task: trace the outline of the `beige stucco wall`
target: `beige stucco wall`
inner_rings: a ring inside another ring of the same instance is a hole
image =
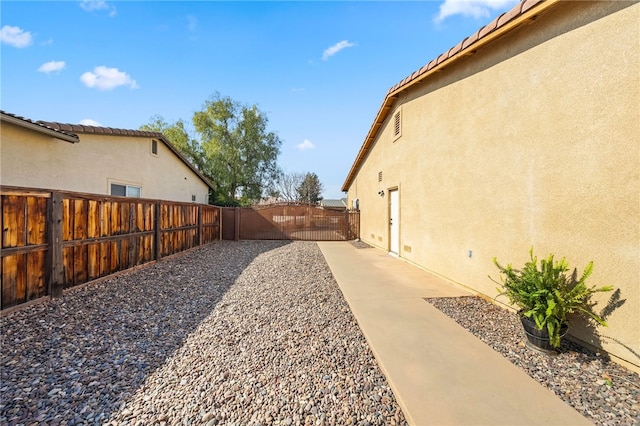
[[[609,316],[609,328],[600,328],[601,338],[575,326],[571,332],[578,337],[640,367],[640,43],[640,4],[615,2],[566,2],[534,21],[493,42],[439,72],[399,98],[395,105],[402,113],[402,136],[394,142],[388,117],[371,150],[348,189],[349,204],[358,197],[361,210],[361,239],[387,251],[389,247],[389,197],[379,197],[378,191],[398,187],[400,198],[400,257],[480,293],[493,297],[498,293],[487,275],[498,278],[492,259],[521,266],[527,259],[531,244],[542,257],[553,252],[581,270],[589,261],[594,260],[593,285],[612,284],[626,302]],[[602,308],[610,294],[597,298]],[[383,182],[378,182],[378,172],[383,171]]]
[[[162,142],[158,140],[158,156],[151,154],[151,138],[143,137],[79,134],[80,142],[75,144],[59,140],[3,121],[0,133],[0,181],[1,185],[65,190],[98,194],[110,194],[110,183],[126,184],[141,187],[141,197],[146,198],[191,202],[194,194],[198,203],[208,203],[208,186]]]

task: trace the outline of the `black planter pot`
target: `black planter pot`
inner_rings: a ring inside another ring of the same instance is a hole
[[[550,344],[550,340],[547,328],[545,326],[541,331],[537,327],[535,321],[527,317],[521,315],[520,317],[527,339],[527,347],[548,354],[554,354],[558,351]],[[561,338],[565,336],[568,330],[568,325],[565,324],[561,326],[560,333]]]

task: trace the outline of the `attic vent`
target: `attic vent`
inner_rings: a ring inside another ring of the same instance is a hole
[[[401,134],[401,112],[399,109],[394,115],[394,138],[398,138]]]
[[[158,155],[158,141],[156,140],[152,140],[151,143],[151,153],[154,155]]]
[[[378,182],[382,182],[382,172],[381,170],[378,174]]]

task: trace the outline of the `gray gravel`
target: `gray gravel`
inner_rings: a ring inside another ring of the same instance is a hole
[[[61,298],[34,305],[0,318],[1,344],[0,424],[50,424],[213,425],[217,424],[346,425],[407,424],[402,413],[315,242],[220,242],[71,291]]]
[[[576,343],[563,339],[559,354],[555,356],[544,355],[525,347],[526,337],[516,314],[477,297],[461,297],[457,298],[435,298],[426,300],[486,343],[536,380],[551,390],[563,400],[596,424],[601,425],[640,425],[640,379],[639,375],[608,359],[602,354],[590,352]],[[531,409],[544,409],[544,407],[535,407]]]

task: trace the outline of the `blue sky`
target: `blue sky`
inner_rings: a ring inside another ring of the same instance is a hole
[[[277,133],[283,142],[278,162],[285,172],[316,172],[324,186],[324,198],[341,198],[344,194],[339,190],[389,88],[516,4],[516,0],[368,1],[282,2],[157,1],[0,1],[0,107],[5,111],[36,120],[91,124],[135,130],[158,114],[170,122],[182,119],[187,123],[215,91],[245,104],[256,104],[269,117],[269,130]]]

